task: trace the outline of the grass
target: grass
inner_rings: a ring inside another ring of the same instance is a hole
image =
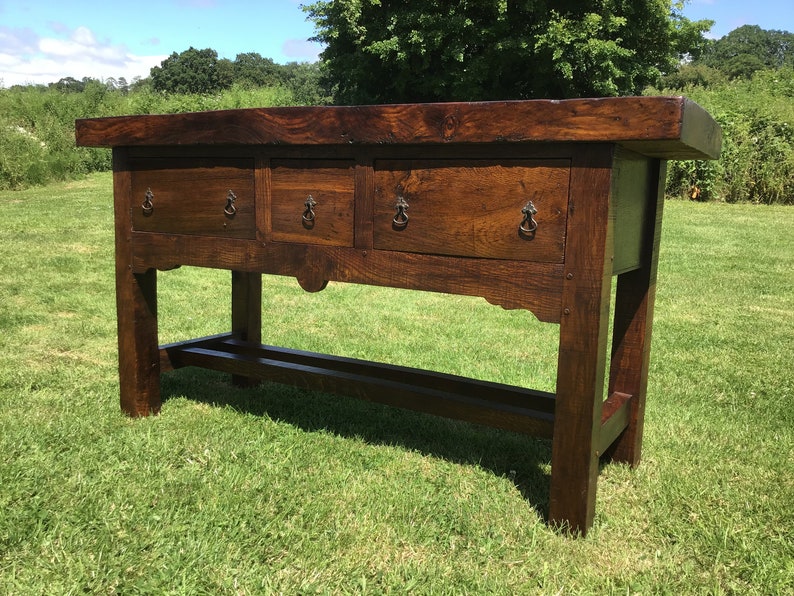
[[[790,594],[794,585],[794,241],[792,208],[667,202],[662,247],[643,462],[636,470],[609,464],[601,472],[595,525],[586,539],[572,541],[545,526],[550,450],[547,442],[351,400],[273,385],[243,390],[233,388],[223,375],[188,368],[163,376],[165,402],[161,416],[131,421],[118,412],[110,175],[100,174],[81,181],[0,195],[0,592],[9,594],[138,593],[203,594],[332,593],[661,594]],[[319,294],[303,294],[294,280],[266,276],[264,312],[266,342],[423,367],[547,389],[554,387],[557,327],[538,323],[530,313],[502,310],[481,300],[333,284]],[[228,273],[185,268],[161,275],[161,341],[172,341],[227,329]]]

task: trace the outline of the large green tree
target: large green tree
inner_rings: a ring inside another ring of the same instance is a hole
[[[150,71],[152,86],[155,90],[176,93],[212,93],[230,86],[232,71],[227,61],[219,61],[217,51],[210,49],[199,50],[192,47],[180,53],[174,52],[157,67],[153,67]]]
[[[275,63],[272,59],[263,57],[258,53],[251,52],[238,54],[233,64],[234,68],[234,82],[250,87],[276,86],[284,83],[283,67]]]
[[[685,54],[698,56],[705,42],[703,34],[711,25],[710,21],[691,22],[681,15],[682,3],[669,0],[438,0],[432,3],[421,0],[332,0],[315,2],[303,8],[315,24],[316,40],[326,45],[322,57],[327,81],[334,85],[337,103],[376,103],[413,101],[511,99],[541,97],[608,96],[636,93],[675,67]]]
[[[734,30],[718,40],[711,42],[702,57],[702,64],[719,70],[731,78],[748,78],[756,71],[768,68],[777,68],[794,65],[794,34],[786,31],[772,30],[765,30],[756,25],[745,25]]]

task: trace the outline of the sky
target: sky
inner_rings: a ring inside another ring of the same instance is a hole
[[[240,53],[255,52],[278,63],[316,61],[322,48],[308,40],[315,30],[299,6],[312,0],[97,0],[0,0],[0,86],[8,87],[17,84],[49,84],[68,76],[79,80],[88,77],[101,80],[125,78],[128,82],[148,76],[151,68],[158,65],[173,52],[179,53],[191,47],[198,49],[213,48],[221,58],[234,59]],[[683,14],[692,20],[709,19],[716,21],[709,36],[718,38],[745,24],[794,32],[794,3],[790,0],[689,0]]]

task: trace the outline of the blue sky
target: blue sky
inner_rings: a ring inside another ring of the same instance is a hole
[[[49,83],[68,76],[80,79],[86,76],[101,79],[125,77],[128,81],[149,75],[149,70],[173,52],[182,52],[190,47],[215,49],[222,58],[234,59],[238,53],[255,52],[281,63],[292,61],[315,61],[321,48],[307,40],[313,33],[313,24],[307,21],[299,6],[312,0],[95,0],[0,0],[0,83],[6,87],[14,84]],[[794,32],[794,6],[791,0],[690,0],[685,9],[684,14],[693,20],[707,18],[717,21],[711,35],[718,38],[743,24],[756,24],[765,29],[780,29]]]

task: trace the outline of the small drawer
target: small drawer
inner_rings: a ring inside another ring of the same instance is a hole
[[[256,235],[254,159],[202,158],[181,158],[135,158],[130,160],[133,204],[132,209],[133,229],[137,231],[254,239]]]
[[[270,166],[270,216],[271,240],[278,242],[291,242],[337,246],[354,246],[354,212],[355,162],[350,160],[294,159],[272,159]]]
[[[378,160],[375,164],[375,202],[374,249],[458,256],[548,262],[562,262],[564,258],[570,164],[568,160],[517,159],[498,160],[477,159],[467,160],[428,159],[424,160]]]

